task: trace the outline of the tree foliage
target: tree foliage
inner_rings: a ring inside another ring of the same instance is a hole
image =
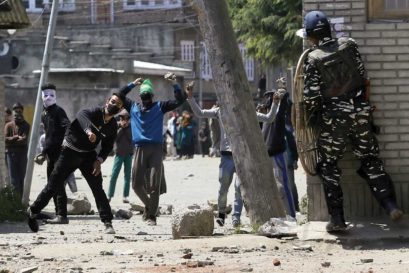
[[[302,0],[228,0],[233,27],[240,42],[244,42],[248,50],[248,54],[260,60],[266,64],[288,63],[291,64],[295,63],[302,51],[302,39],[296,35],[296,31],[302,27]]]

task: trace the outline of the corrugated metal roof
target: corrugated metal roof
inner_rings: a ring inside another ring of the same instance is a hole
[[[30,26],[30,21],[28,17],[24,6],[21,0],[0,0],[0,5],[4,4],[8,4],[11,8],[11,12],[6,10],[0,11],[0,28],[3,29],[16,29],[25,28],[29,26]]]
[[[94,72],[99,73],[97,72],[114,73],[124,73],[124,70],[118,70],[110,68],[50,68],[49,71],[49,73],[81,73],[86,72],[84,73],[90,72]],[[33,72],[34,74],[38,74],[41,73],[41,70],[34,70]]]

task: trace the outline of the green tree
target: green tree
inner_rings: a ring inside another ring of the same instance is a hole
[[[296,36],[296,31],[302,27],[302,0],[228,0],[233,27],[240,42],[244,42],[248,50],[248,54],[260,60],[265,64],[293,64],[297,61],[302,49],[302,39]]]

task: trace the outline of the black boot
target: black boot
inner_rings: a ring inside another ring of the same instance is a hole
[[[218,217],[216,219],[217,224],[222,227],[223,225],[224,227],[226,215],[225,213],[218,213]]]
[[[342,214],[332,214],[334,215],[330,215],[330,221],[327,223],[326,228],[327,232],[332,233],[341,232],[346,230],[347,228],[347,226],[345,222],[344,217]]]
[[[386,210],[391,220],[396,221],[400,220],[403,215],[403,214],[402,210],[399,209],[396,203],[393,199],[386,199],[381,202],[382,207]]]

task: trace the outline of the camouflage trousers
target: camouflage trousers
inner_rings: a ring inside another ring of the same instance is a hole
[[[331,215],[338,214],[343,214],[343,194],[340,184],[341,170],[337,164],[345,152],[347,139],[349,139],[352,145],[353,152],[357,158],[361,161],[361,166],[357,173],[366,180],[374,196],[382,205],[386,200],[395,199],[393,185],[389,175],[385,172],[383,162],[378,158],[379,152],[379,147],[374,134],[371,130],[370,117],[370,113],[366,110],[363,111],[335,116],[323,115],[322,124],[318,140],[318,154],[319,162],[317,168],[319,174],[323,182],[325,196],[328,210]]]

